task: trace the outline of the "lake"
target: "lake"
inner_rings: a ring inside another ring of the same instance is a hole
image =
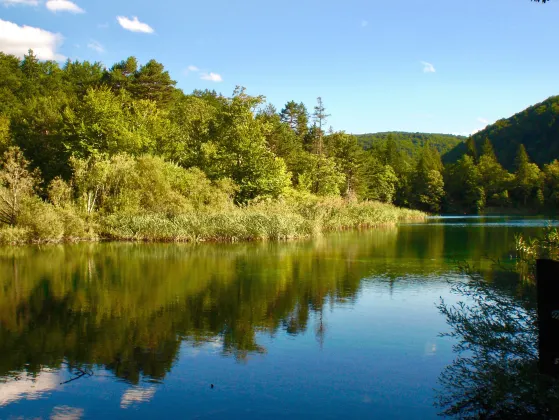
[[[109,243],[0,249],[0,419],[9,418],[263,418],[436,418],[439,410],[434,403],[439,374],[455,359],[452,340],[438,336],[449,328],[436,306],[442,297],[450,304],[464,298],[451,292],[451,284],[462,277],[455,268],[465,260],[488,271],[492,258],[511,261],[515,233],[536,234],[554,222],[542,218],[498,217],[435,217],[423,223],[360,232],[334,233],[315,240],[280,243],[218,244],[191,245]]]

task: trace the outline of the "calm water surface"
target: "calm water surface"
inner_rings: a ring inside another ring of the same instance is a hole
[[[458,261],[466,260],[486,268],[488,257],[510,259],[516,233],[534,234],[557,222],[542,219],[494,217],[431,217],[426,224],[413,224],[358,233],[333,234],[314,241],[270,244],[196,245],[98,244],[0,249],[0,418],[174,418],[437,418],[438,409],[433,405],[438,375],[455,357],[450,339],[438,337],[448,327],[435,306],[441,296],[451,304],[460,298],[450,292],[450,283],[460,277],[454,270]]]

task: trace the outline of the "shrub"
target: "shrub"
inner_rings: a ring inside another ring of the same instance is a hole
[[[28,229],[29,233],[29,239],[34,242],[58,242],[64,237],[64,225],[62,220],[54,207],[50,204],[44,202],[38,198],[34,197],[27,200],[23,206],[22,212],[20,216],[19,226]]]
[[[29,233],[28,228],[7,226],[0,227],[0,245],[18,245],[27,243],[29,240]]]

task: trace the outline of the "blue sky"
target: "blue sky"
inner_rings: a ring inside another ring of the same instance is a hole
[[[329,122],[335,129],[355,133],[395,130],[468,134],[559,92],[559,0],[543,5],[524,0],[382,0],[285,0],[281,2],[215,0],[211,1],[147,0],[0,0],[0,50],[18,55],[31,46],[47,58],[101,61],[108,66],[131,55],[143,62],[153,58],[163,63],[184,91],[209,88],[229,95],[237,84],[245,86],[250,94],[262,94],[279,109],[289,100],[303,101],[311,110],[320,95],[331,115]]]

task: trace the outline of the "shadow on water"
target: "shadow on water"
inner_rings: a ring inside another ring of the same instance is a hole
[[[440,374],[436,405],[441,409],[444,416],[475,419],[559,419],[559,380],[538,373],[538,338],[535,287],[532,283],[521,282],[515,273],[498,271],[494,274],[491,284],[481,275],[465,267],[466,279],[452,284],[453,292],[461,298],[457,304],[447,305],[442,299],[438,307],[446,319],[451,331],[443,334],[456,340],[454,347],[458,357]]]

